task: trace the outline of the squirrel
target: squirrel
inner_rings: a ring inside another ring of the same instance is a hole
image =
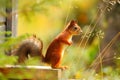
[[[47,51],[46,52],[45,56],[43,56],[42,52],[43,44],[41,40],[37,38],[35,37],[37,36],[33,36],[28,39],[24,40],[17,50],[16,50],[12,52],[13,54],[11,55],[15,55],[18,56],[18,62],[24,62],[24,60],[28,58],[28,53],[31,57],[36,56],[40,56],[42,58],[42,62],[44,62],[50,64],[52,68],[66,69],[67,67],[68,66],[63,66],[59,65],[61,64],[61,61],[63,57],[65,49],[65,46],[68,45],[68,46],[72,44],[72,36],[75,35],[79,35],[82,31],[80,27],[81,26],[78,26],[77,22],[76,22],[73,20],[71,20],[67,25],[65,29],[56,37],[55,38],[50,44],[48,47]]]

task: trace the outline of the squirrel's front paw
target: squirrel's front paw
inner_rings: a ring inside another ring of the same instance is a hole
[[[70,45],[74,42],[70,41],[69,44]]]

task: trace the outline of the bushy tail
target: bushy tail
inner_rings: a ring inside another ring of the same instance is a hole
[[[18,47],[18,48],[11,51],[11,55],[19,56],[18,57],[18,63],[23,63],[27,58],[28,60],[29,55],[31,57],[38,57],[42,59],[43,61],[44,57],[42,54],[43,44],[41,40],[34,35],[32,36],[31,37],[27,39],[22,41]]]

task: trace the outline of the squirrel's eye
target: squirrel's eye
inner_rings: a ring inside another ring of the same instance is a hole
[[[74,30],[77,30],[77,27],[74,27]]]

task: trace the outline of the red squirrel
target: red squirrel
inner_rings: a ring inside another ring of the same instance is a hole
[[[17,55],[19,57],[18,61],[20,62],[24,62],[24,61],[27,57],[29,52],[30,56],[38,56],[42,57],[42,61],[51,65],[52,68],[56,68],[65,69],[68,67],[64,66],[59,65],[61,64],[61,61],[63,57],[65,49],[65,46],[68,45],[68,46],[72,44],[72,37],[73,35],[77,35],[81,33],[82,31],[80,27],[74,20],[73,20],[69,22],[64,30],[51,42],[46,52],[45,56],[42,55],[42,50],[43,44],[42,46],[42,41],[38,39],[34,36],[29,39],[28,39],[23,42],[15,53],[14,55]]]

